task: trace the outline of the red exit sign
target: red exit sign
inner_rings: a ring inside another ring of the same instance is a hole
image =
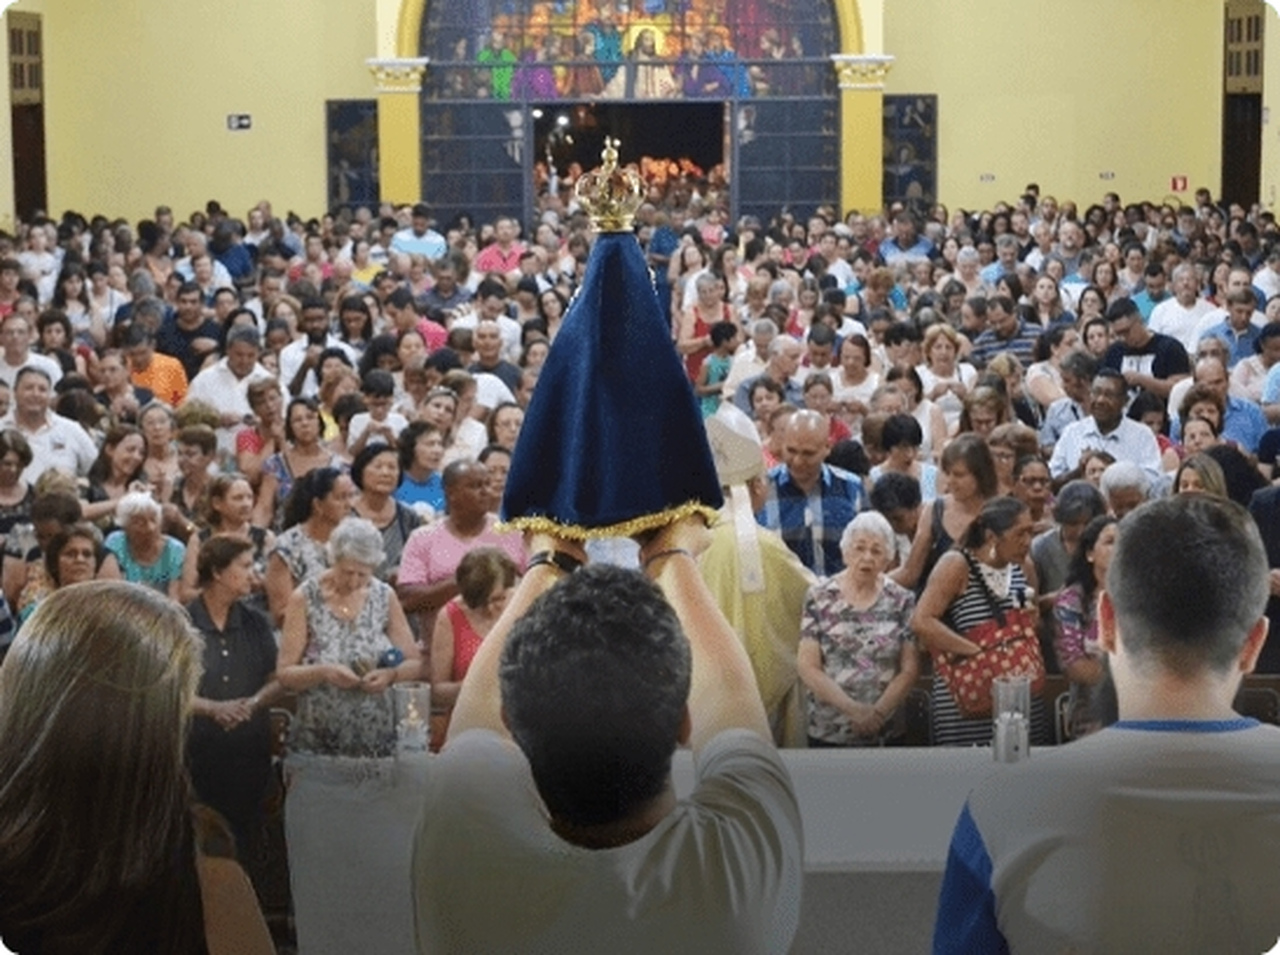
[[[1173,176],[1171,179],[1171,190],[1175,192],[1184,192],[1188,190],[1188,176]]]

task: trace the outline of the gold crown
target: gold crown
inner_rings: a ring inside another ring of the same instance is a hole
[[[599,232],[632,232],[635,214],[643,200],[643,185],[637,173],[629,169],[620,169],[617,164],[619,140],[606,138],[602,158],[602,166],[580,177],[575,186],[575,196],[589,214],[593,228]]]

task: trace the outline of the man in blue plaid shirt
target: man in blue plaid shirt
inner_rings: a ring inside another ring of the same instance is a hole
[[[804,565],[819,576],[830,576],[844,569],[839,543],[844,528],[865,506],[866,496],[859,476],[824,464],[829,451],[829,421],[817,412],[805,410],[792,416],[784,430],[782,455],[784,463],[769,471],[766,502],[760,516],[762,525],[776,530]]]

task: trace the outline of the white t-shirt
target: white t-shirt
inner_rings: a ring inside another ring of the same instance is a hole
[[[717,735],[699,755],[696,790],[640,840],[609,850],[590,850],[563,841],[552,831],[525,757],[514,744],[489,731],[472,730],[452,741],[432,767],[414,848],[412,879],[419,952],[446,953],[650,953],[704,955],[788,952],[798,923],[802,868],[801,827],[798,807],[787,772],[773,747],[754,733],[737,729]]]
[[[348,447],[353,446],[365,432],[372,420],[369,412],[362,412],[353,416],[349,424],[348,435]],[[397,437],[408,425],[408,421],[404,416],[394,411],[390,411],[384,423],[388,425]],[[381,440],[381,436],[377,440]]]
[[[1214,305],[1203,298],[1197,299],[1191,308],[1184,308],[1175,297],[1159,303],[1153,310],[1149,322],[1149,328],[1153,331],[1168,335],[1178,340],[1189,354],[1194,354],[1199,337],[1200,320],[1207,314],[1213,311]]]
[[[26,360],[17,365],[10,365],[5,359],[3,353],[0,353],[0,379],[6,382],[11,388],[15,387],[17,374],[22,368],[29,367],[37,368],[43,371],[50,377],[52,385],[56,385],[63,375],[61,366],[54,358],[30,350]]]

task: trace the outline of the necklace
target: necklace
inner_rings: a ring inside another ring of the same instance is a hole
[[[1013,567],[1011,563],[999,568],[994,568],[979,560],[978,567],[984,581],[997,598],[1003,599],[1008,596],[1011,588]]]

